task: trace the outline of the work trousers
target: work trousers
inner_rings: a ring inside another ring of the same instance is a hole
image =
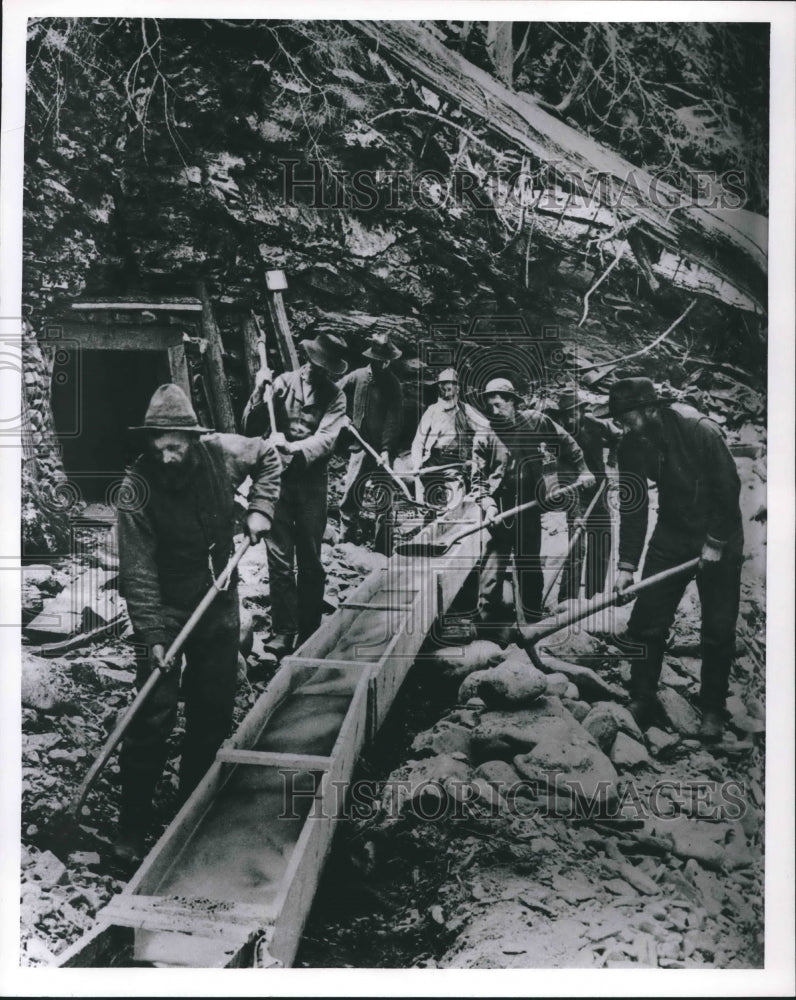
[[[489,536],[480,565],[478,608],[478,618],[481,623],[501,623],[502,613],[501,606],[502,582],[513,552],[517,570],[519,594],[526,621],[531,622],[539,620],[542,614],[543,580],[542,564],[540,555],[542,530],[540,513],[537,508],[521,513],[497,528],[494,534]]]
[[[374,548],[385,555],[391,555],[389,538],[390,534],[388,527],[392,519],[394,494],[394,484],[372,456],[363,449],[350,454],[343,485],[343,494],[340,504],[341,521],[344,527],[352,529],[358,534],[360,512],[364,510],[375,515],[375,526]]]
[[[272,629],[275,634],[297,634],[301,642],[317,629],[321,622],[326,575],[321,558],[322,541],[327,521],[327,478],[325,468],[322,473],[291,477],[287,474],[283,477],[280,496],[275,507],[271,531],[266,537],[269,571]]]
[[[701,686],[699,700],[702,708],[722,713],[725,706],[735,643],[735,630],[739,606],[742,557],[742,541],[732,540],[718,562],[708,564],[695,574],[701,605]],[[630,697],[643,702],[653,701],[657,689],[665,647],[678,606],[693,574],[682,574],[638,594],[628,624],[628,637],[644,648],[631,661]],[[642,575],[643,579],[699,556],[701,544],[659,524],[651,537]]]
[[[134,719],[124,739],[120,755],[120,767],[122,787],[120,820],[124,828],[146,830],[150,824],[154,789],[162,773],[168,754],[167,742],[176,720],[181,688],[185,703],[185,728],[180,767],[180,798],[185,800],[211,764],[220,745],[229,733],[232,724],[236,683],[239,634],[239,610],[237,590],[234,586],[218,595],[198,623],[184,645],[185,665],[181,679],[178,654],[177,664],[160,679]],[[183,610],[167,607],[162,612],[171,643],[194,609]],[[136,654],[137,688],[141,688],[154,666],[147,645],[138,644]]]
[[[612,548],[612,528],[611,511],[607,504],[603,493],[588,518],[585,527],[566,562],[562,574],[557,600],[561,602],[578,597],[585,558],[585,594],[586,600],[603,592]],[[593,491],[580,497],[575,508],[568,508],[567,517],[569,540],[570,545],[576,529],[576,521],[586,509],[594,495]]]

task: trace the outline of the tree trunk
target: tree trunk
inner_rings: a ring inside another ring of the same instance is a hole
[[[552,176],[562,178],[595,203],[598,199],[611,213],[617,226],[636,218],[638,230],[664,253],[668,250],[716,278],[714,282],[704,282],[698,290],[725,300],[721,284],[726,281],[748,302],[747,308],[765,310],[767,282],[767,219],[739,209],[682,204],[682,193],[543,110],[532,96],[514,92],[432,36],[420,23],[407,21],[393,22],[350,21],[351,28],[375,41],[382,56],[393,59],[430,88],[477,118],[492,132],[551,167]],[[597,189],[596,178],[605,177],[611,183]]]

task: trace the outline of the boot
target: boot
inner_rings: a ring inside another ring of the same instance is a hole
[[[724,721],[720,712],[710,709],[704,709],[698,734],[700,739],[704,743],[715,743],[720,741],[724,732]]]
[[[295,648],[295,635],[292,633],[276,633],[263,644],[263,649],[280,659],[283,657],[292,653]]]

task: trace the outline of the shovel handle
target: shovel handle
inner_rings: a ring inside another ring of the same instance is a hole
[[[579,540],[585,529],[585,523],[588,519],[605,489],[607,484],[606,480],[603,480],[586,510],[581,517],[581,525],[574,531],[564,558],[560,566],[554,573],[542,598],[542,606],[544,606],[564,567],[568,561]]]
[[[634,597],[646,590],[673,577],[696,569],[699,564],[699,557],[686,562],[646,578],[624,590],[621,595],[599,596],[588,601],[577,610],[566,614],[563,618],[556,619],[547,625],[538,624],[524,627],[520,629],[523,640],[531,645],[578,621],[619,602],[620,596],[623,600]]]
[[[196,625],[218,593],[226,587],[232,574],[251,543],[247,536],[240,544],[213,585],[205,595],[169,647],[164,657],[163,665],[155,667],[106,740],[101,751],[90,767],[68,807],[67,813],[76,817],[97,776],[104,766],[149,695],[173,662]]]
[[[412,503],[416,502],[410,493],[406,485],[383,459],[379,453],[369,444],[357,430],[350,419],[348,417],[346,423],[347,428],[377,463],[398,486],[404,496]]]

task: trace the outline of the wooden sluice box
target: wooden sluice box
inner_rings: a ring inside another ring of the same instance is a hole
[[[211,768],[124,889],[99,915],[99,926],[59,957],[61,967],[143,964],[200,967],[292,965],[354,768],[364,743],[377,732],[435,620],[446,611],[480,554],[478,534],[455,546],[452,552],[432,560],[392,557],[385,568],[372,572],[310,639],[285,661],[231,739],[221,747]],[[477,517],[469,505],[450,519],[430,525],[422,534],[440,541]]]

